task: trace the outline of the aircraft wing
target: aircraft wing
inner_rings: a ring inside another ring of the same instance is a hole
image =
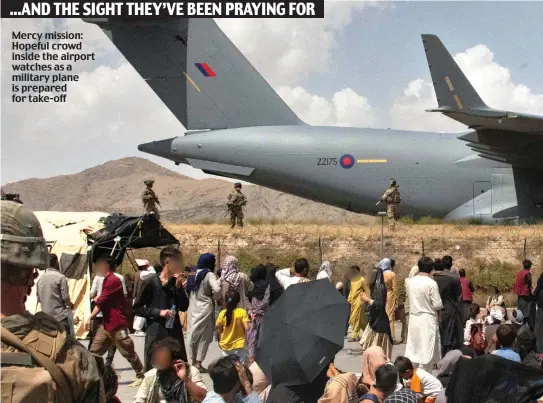
[[[424,34],[422,38],[438,102],[438,108],[428,111],[433,112],[439,112],[466,125],[474,131],[460,137],[480,156],[488,159],[521,167],[539,169],[543,170],[543,117],[494,109],[487,106],[480,97],[440,40],[437,36]]]

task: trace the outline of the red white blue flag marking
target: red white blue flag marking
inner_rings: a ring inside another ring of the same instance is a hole
[[[217,75],[216,74],[207,63],[195,63],[195,65],[205,77],[214,77]]]

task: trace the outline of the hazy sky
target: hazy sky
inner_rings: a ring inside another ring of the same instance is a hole
[[[543,115],[543,2],[362,2],[326,2],[325,19],[305,20],[257,19],[253,20],[217,20],[218,24],[300,117],[309,124],[453,131],[464,130],[463,126],[439,115],[423,112],[437,105],[420,37],[421,32],[437,34],[448,48],[485,102],[493,107]],[[2,45],[1,184],[32,177],[44,177],[74,173],[109,160],[130,156],[141,156],[184,174],[199,178],[206,177],[199,171],[138,152],[137,144],[183,134],[184,129],[97,27],[78,20],[16,20],[2,19]],[[66,29],[84,33],[86,52],[96,52],[98,61],[78,64],[81,81],[70,86],[67,104],[11,104],[11,32],[15,30],[41,32]]]

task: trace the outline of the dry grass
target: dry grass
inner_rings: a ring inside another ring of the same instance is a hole
[[[166,228],[174,234],[249,236],[259,234],[304,234],[319,235],[323,237],[380,237],[381,231],[381,224],[355,225],[334,225],[302,223],[292,223],[273,221],[249,223],[242,229],[231,230],[229,225],[213,223],[165,223]],[[389,232],[385,222],[384,236],[396,239],[400,239],[421,237],[438,239],[442,238],[455,239],[522,239],[527,238],[538,245],[543,247],[543,225],[505,226],[490,226],[463,224],[432,224],[428,225],[399,223],[394,233]]]

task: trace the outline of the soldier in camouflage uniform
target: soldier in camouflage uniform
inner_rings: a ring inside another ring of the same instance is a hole
[[[238,226],[243,228],[243,220],[244,216],[243,211],[243,207],[247,204],[247,200],[245,195],[241,191],[242,186],[241,183],[235,183],[234,187],[234,191],[228,196],[227,205],[230,212],[231,228],[234,228],[236,225],[236,217]]]
[[[393,231],[395,230],[395,225],[397,204],[399,204],[401,200],[400,197],[399,187],[397,184],[395,179],[391,178],[390,181],[389,188],[385,192],[382,197],[380,202],[385,202],[387,205],[387,214],[389,229]]]
[[[2,287],[1,300],[1,339],[2,369],[0,373],[2,384],[2,401],[36,401],[36,397],[43,393],[43,376],[38,375],[39,371],[49,373],[56,388],[54,401],[60,403],[105,403],[105,396],[97,359],[74,339],[67,336],[64,326],[50,316],[42,312],[33,315],[25,310],[24,302],[28,288],[33,286],[35,269],[46,269],[49,264],[49,255],[40,224],[35,215],[21,204],[11,201],[1,201],[1,283]],[[21,370],[31,374],[25,378],[19,376]],[[51,401],[44,395],[44,400]]]
[[[147,180],[143,182],[146,186],[146,188],[142,194],[142,201],[147,214],[153,213],[158,221],[160,221],[160,215],[158,210],[156,204],[160,205],[158,198],[152,188],[155,180]]]

